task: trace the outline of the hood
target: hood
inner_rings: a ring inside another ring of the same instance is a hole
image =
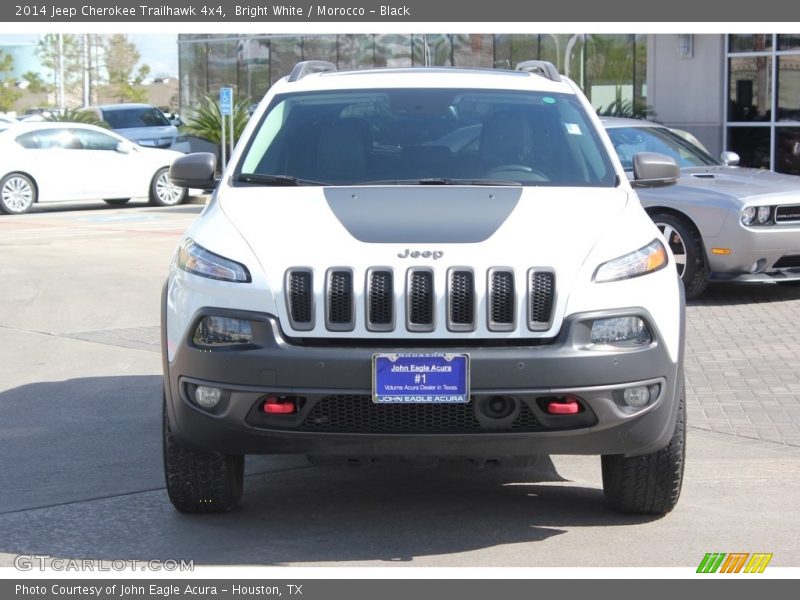
[[[599,238],[614,227],[629,198],[626,190],[589,188],[425,186],[348,187],[344,188],[309,187],[281,188],[237,187],[233,193],[221,189],[218,198],[221,209],[249,243],[270,282],[280,281],[288,267],[308,267],[321,272],[332,266],[360,269],[377,265],[402,270],[414,265],[438,268],[469,265],[477,271],[502,265],[522,272],[533,266],[546,266],[572,273],[578,269]]]
[[[800,177],[796,176],[776,173],[768,170],[737,167],[714,166],[708,167],[685,168],[681,170],[681,177],[675,188],[688,187],[713,193],[723,194],[740,200],[744,203],[754,198],[760,198],[769,197],[770,203],[787,201],[796,202],[800,201]]]

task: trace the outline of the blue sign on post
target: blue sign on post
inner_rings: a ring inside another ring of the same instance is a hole
[[[232,114],[232,110],[233,90],[231,87],[221,87],[219,93],[220,111],[222,115],[226,116]]]

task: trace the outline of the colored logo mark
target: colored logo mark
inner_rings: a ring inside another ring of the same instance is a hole
[[[766,568],[773,557],[773,553],[706,553],[697,569],[696,573],[763,573]]]

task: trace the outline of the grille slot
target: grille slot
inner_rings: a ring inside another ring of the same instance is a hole
[[[789,205],[785,206],[777,206],[775,214],[775,223],[793,222],[800,221],[800,205]]]
[[[321,398],[312,408],[299,428],[299,430],[344,433],[448,433],[471,432],[491,434],[512,431],[540,431],[545,429],[525,403],[522,403],[520,413],[507,429],[483,429],[475,414],[475,398],[466,404],[374,404],[370,395],[333,395]]]
[[[394,329],[394,298],[393,275],[390,270],[371,270],[367,277],[367,328],[372,331],[390,331]]]
[[[471,270],[451,270],[449,274],[448,283],[448,328],[452,331],[471,331],[475,329],[475,299],[474,276]]]
[[[772,268],[778,269],[785,268],[796,268],[800,267],[800,255],[786,255],[777,260],[774,264]]]
[[[287,273],[287,282],[286,286],[287,302],[289,309],[290,318],[293,328],[300,330],[309,330],[313,328],[314,320],[313,280],[313,276],[311,270],[294,270]]]
[[[407,290],[407,327],[409,331],[421,332],[434,330],[435,324],[434,316],[435,296],[433,274],[431,270],[410,270],[408,275]]]
[[[531,269],[529,273],[529,288],[528,292],[529,296],[529,328],[532,330],[545,330],[549,328],[551,319],[554,299],[555,283],[555,275],[552,271]]]
[[[514,329],[515,321],[516,305],[515,301],[516,297],[513,272],[506,270],[491,270],[489,276],[488,303],[488,329],[496,331],[510,331]]]
[[[354,325],[353,277],[351,271],[345,270],[332,269],[328,271],[326,296],[327,302],[326,318],[328,329],[335,331],[348,331],[353,329]]]

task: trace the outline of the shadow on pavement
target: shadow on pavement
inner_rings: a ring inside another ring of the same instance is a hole
[[[192,559],[198,564],[270,565],[359,561],[400,562],[423,556],[442,556],[442,565],[474,564],[474,557],[461,561],[457,555],[495,546],[507,547],[509,564],[537,564],[535,557],[518,557],[510,544],[543,541],[566,532],[569,527],[636,525],[653,519],[617,515],[605,506],[601,490],[563,482],[548,457],[531,467],[478,469],[445,464],[432,468],[380,462],[364,467],[313,466],[303,457],[248,457],[248,473],[242,505],[228,514],[189,516],[174,511],[162,486],[160,434],[160,376],[77,379],[28,385],[0,393],[0,436],[8,450],[0,459],[0,552],[86,559]]]
[[[771,283],[719,283],[711,284],[701,296],[687,302],[687,306],[728,306],[791,301],[800,299],[800,283]]]

